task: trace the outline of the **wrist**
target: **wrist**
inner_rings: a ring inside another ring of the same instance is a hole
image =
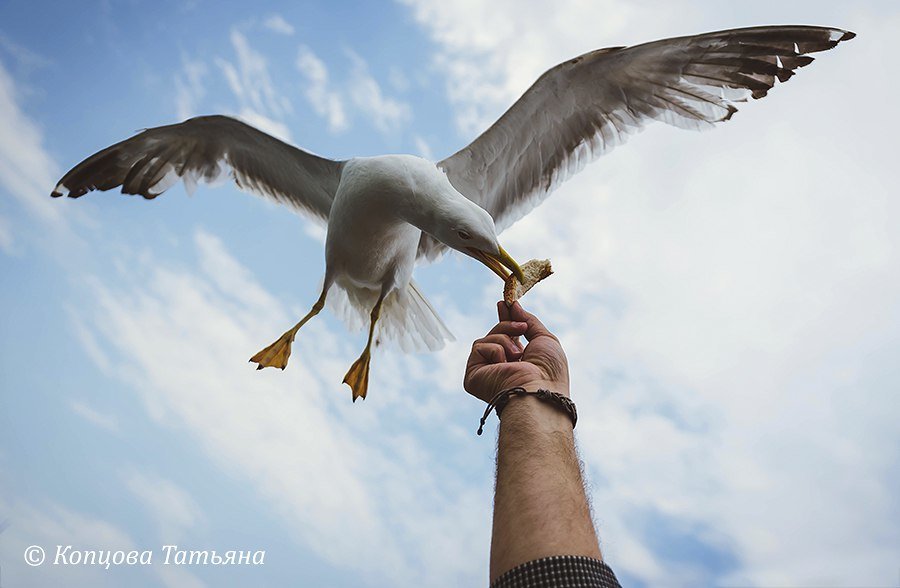
[[[566,432],[570,435],[577,422],[577,410],[575,404],[565,395],[542,388],[530,391],[521,386],[517,386],[499,392],[490,400],[481,419],[477,434],[481,435],[487,419],[494,409],[501,423],[507,420],[502,413],[506,412],[507,407],[513,400],[524,399],[531,399],[536,402],[521,402],[519,411],[514,407],[511,419],[515,421],[521,420],[526,428],[551,432]],[[501,427],[501,431],[508,427]]]
[[[507,429],[525,424],[531,429],[544,430],[548,432],[560,431],[565,432],[572,432],[573,424],[569,415],[558,406],[532,395],[510,397],[499,418],[503,429]]]
[[[567,382],[539,379],[534,379],[518,385],[530,392],[536,391],[542,389],[558,393],[566,397],[570,397],[569,386]]]

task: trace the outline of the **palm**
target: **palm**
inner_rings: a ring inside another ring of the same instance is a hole
[[[498,306],[500,322],[483,338],[476,341],[469,358],[464,382],[466,390],[480,399],[488,401],[500,391],[519,386],[529,389],[548,388],[564,394],[568,394],[568,373],[566,357],[558,340],[532,315],[526,312],[517,304],[508,309],[502,303]],[[524,351],[518,342],[518,336],[524,336],[530,341]]]

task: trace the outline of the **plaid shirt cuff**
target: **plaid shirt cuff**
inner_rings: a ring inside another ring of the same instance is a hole
[[[612,570],[600,560],[584,556],[552,556],[531,561],[518,566],[500,576],[489,588],[621,588]]]

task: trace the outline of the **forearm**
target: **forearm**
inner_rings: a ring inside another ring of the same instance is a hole
[[[586,497],[578,459],[575,449],[571,422],[566,414],[549,404],[531,396],[512,398],[503,411],[500,427],[490,571],[491,581],[515,566],[539,558],[554,555],[582,555],[597,558],[601,556]]]

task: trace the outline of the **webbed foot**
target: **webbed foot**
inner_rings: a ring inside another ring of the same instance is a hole
[[[370,353],[363,353],[352,365],[345,376],[343,382],[349,385],[352,391],[354,403],[358,397],[365,399],[367,391],[370,362]]]

